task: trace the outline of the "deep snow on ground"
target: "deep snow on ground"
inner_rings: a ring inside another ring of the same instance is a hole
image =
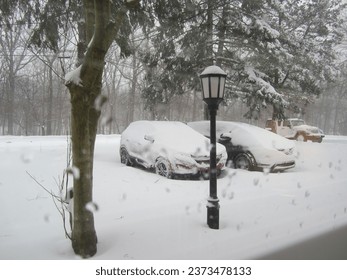
[[[283,173],[270,174],[227,169],[218,180],[218,195],[220,199],[220,230],[209,229],[206,224],[206,202],[209,184],[208,180],[170,180],[140,168],[126,167],[120,163],[118,151],[120,135],[98,136],[96,142],[94,176],[94,202],[99,206],[94,216],[98,235],[98,252],[94,259],[252,259],[272,251],[325,232],[347,225],[347,136],[327,136],[322,143],[296,143],[299,154],[296,167]],[[27,173],[35,177],[38,182],[50,190],[58,193],[57,185],[66,166],[67,136],[25,137],[1,136],[0,141],[0,259],[75,259],[69,240],[65,238],[61,219],[51,197]]]

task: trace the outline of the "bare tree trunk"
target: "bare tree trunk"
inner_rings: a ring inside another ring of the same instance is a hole
[[[221,67],[223,55],[224,47],[225,36],[227,23],[227,5],[223,6],[222,15],[219,21],[218,26],[219,30],[218,31],[218,46],[216,58],[216,65],[220,67]]]
[[[49,60],[50,64],[48,68],[48,92],[48,101],[47,116],[46,123],[47,127],[46,134],[48,135],[52,135],[52,122],[53,112],[52,114],[53,108],[53,67],[54,59],[50,61]]]
[[[9,85],[7,94],[8,94],[7,112],[8,114],[8,133],[9,135],[13,135],[14,133],[14,105],[15,85],[15,78],[14,74],[10,69],[9,74]]]
[[[193,102],[192,107],[193,105],[192,114],[192,121],[198,120],[197,119],[197,110],[196,106],[197,102],[201,101],[197,99],[197,94],[195,88],[192,90],[193,100]]]
[[[71,97],[71,128],[73,160],[73,167],[79,170],[79,175],[74,177],[73,196],[74,205],[73,215],[72,246],[76,254],[84,258],[92,256],[97,252],[97,237],[94,224],[93,207],[93,170],[94,150],[98,121],[100,113],[95,106],[95,101],[101,94],[102,77],[105,61],[105,56],[113,40],[119,29],[125,15],[127,9],[120,9],[115,22],[110,21],[110,0],[84,0],[85,28],[85,34],[85,40],[82,36],[79,49],[84,49],[81,45],[88,43],[88,47],[84,59],[79,61],[81,61],[79,78],[80,82],[77,84],[74,79],[66,81]]]
[[[208,0],[207,5],[208,5],[207,16],[207,36],[208,34],[207,43],[207,52],[206,57],[209,59],[210,63],[206,66],[213,65],[214,61],[213,48],[213,6],[213,0]],[[205,103],[204,108],[204,118],[205,120],[209,120],[210,117],[207,105]]]
[[[127,124],[129,124],[134,121],[135,104],[135,100],[136,90],[138,79],[138,63],[137,54],[135,50],[134,53],[132,57],[132,75],[131,84],[130,93],[128,97],[128,105],[127,120]],[[132,41],[134,41],[134,35],[132,32]]]
[[[75,176],[73,192],[74,202],[72,241],[72,245],[75,253],[84,257],[89,257],[94,255],[97,250],[97,238],[94,226],[94,220],[93,213],[88,206],[93,204],[93,199],[92,195],[93,187],[93,161],[95,137],[94,134],[98,118],[94,111],[91,107],[92,99],[84,97],[89,93],[82,91],[80,87],[69,87],[71,96],[71,104],[72,108],[71,115],[72,116],[71,123],[73,162],[73,166],[79,170],[79,176]]]
[[[23,44],[21,39],[23,35],[22,25],[16,24],[17,20],[23,19],[23,14],[19,14],[15,15],[15,18],[11,18],[7,24],[3,24],[1,28],[3,33],[0,37],[0,44],[3,62],[2,67],[4,67],[6,75],[5,80],[7,81],[6,92],[6,115],[8,134],[15,134],[15,129],[14,125],[15,121],[15,106],[16,84],[16,77],[18,73],[24,66],[28,64],[32,60],[25,60],[26,56],[25,54],[27,47]],[[17,28],[10,28],[14,26]]]

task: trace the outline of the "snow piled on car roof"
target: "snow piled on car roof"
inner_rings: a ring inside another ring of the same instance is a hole
[[[217,121],[216,129],[217,137],[218,139],[222,133],[230,133],[232,138],[233,145],[252,146],[259,145],[264,147],[280,149],[292,149],[296,145],[291,141],[257,126],[239,122]],[[199,121],[197,122],[192,122],[188,123],[189,126],[195,129],[206,136],[209,136],[210,130],[209,121]]]
[[[132,123],[129,127],[136,126],[138,129],[127,130],[125,132],[129,138],[134,138],[131,133],[136,134],[141,133],[137,130],[140,129],[148,130],[144,133],[146,134],[154,139],[157,143],[161,143],[166,147],[177,151],[194,155],[209,154],[210,150],[210,141],[199,133],[191,128],[185,124],[181,122],[175,121],[148,121],[144,120],[142,121],[137,121]],[[217,153],[221,153],[225,150],[224,146],[217,144]]]

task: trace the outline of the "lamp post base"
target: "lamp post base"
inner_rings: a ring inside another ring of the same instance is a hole
[[[208,226],[212,229],[219,229],[219,207],[220,209],[219,201],[217,200],[212,200],[214,201],[208,200],[207,209],[207,222]]]

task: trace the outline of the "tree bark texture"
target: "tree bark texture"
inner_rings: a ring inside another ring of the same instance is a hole
[[[88,97],[88,93],[77,87],[70,87],[72,111],[71,127],[72,141],[73,166],[79,170],[79,176],[75,176],[73,189],[74,193],[73,219],[72,246],[76,254],[80,255],[84,258],[92,256],[97,252],[97,237],[94,225],[94,219],[93,212],[89,211],[87,205],[93,202],[92,191],[93,193],[93,152],[95,139],[92,135],[92,131],[89,127],[98,120],[93,117],[92,109],[90,105],[92,101]]]
[[[84,0],[85,32],[81,39],[81,43],[89,44],[84,59],[80,60],[81,64],[80,79],[81,83],[79,85],[72,83],[67,84],[71,97],[71,127],[73,162],[73,167],[79,170],[79,175],[74,177],[73,196],[74,205],[73,215],[72,245],[74,252],[84,258],[92,257],[97,251],[97,236],[94,224],[94,216],[88,205],[93,203],[93,171],[94,149],[97,130],[97,126],[100,115],[100,109],[95,107],[95,102],[101,93],[102,79],[105,62],[105,56],[114,38],[117,33],[125,15],[126,9],[120,10],[116,17],[115,23],[110,21],[110,15],[111,13],[109,0]]]

